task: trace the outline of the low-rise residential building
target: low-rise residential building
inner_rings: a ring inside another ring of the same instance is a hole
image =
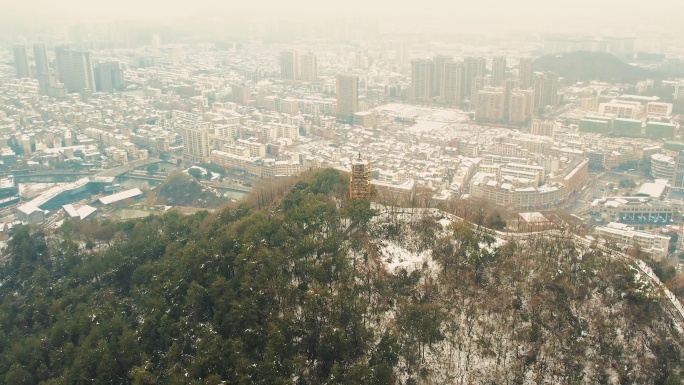
[[[633,227],[620,223],[611,222],[604,226],[600,226],[595,229],[597,235],[624,247],[637,247],[642,251],[649,253],[655,260],[661,260],[667,256],[668,252],[670,237],[636,230]]]
[[[552,207],[564,201],[567,197],[567,190],[563,184],[552,182],[538,187],[530,185],[530,180],[511,179],[507,179],[498,180],[494,174],[481,173],[477,172],[471,180],[469,194],[470,196],[489,200],[499,205],[516,209]]]

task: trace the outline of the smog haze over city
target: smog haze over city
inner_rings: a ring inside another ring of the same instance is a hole
[[[323,1],[0,0],[0,384],[376,384],[385,385],[448,384],[684,384],[684,1],[579,0],[379,1]]]
[[[122,0],[115,3],[106,3],[101,1],[71,0],[56,1],[38,0],[23,2],[3,0],[0,4],[4,19],[19,15],[39,23],[42,19],[51,21],[96,23],[131,20],[160,21],[174,23],[186,19],[224,21],[240,20],[250,22],[281,20],[295,22],[314,22],[320,20],[358,20],[410,30],[416,28],[417,21],[422,33],[431,33],[436,21],[450,31],[462,31],[482,28],[490,30],[518,30],[558,32],[563,31],[584,32],[621,30],[628,32],[640,27],[658,29],[674,22],[684,9],[684,5],[674,0],[657,0],[644,7],[644,2],[609,0],[601,1],[579,0],[563,2],[536,0],[504,1],[500,0],[485,0],[466,4],[436,0],[430,0],[417,3],[382,0],[369,2],[353,0],[334,6],[313,0],[229,2],[202,0],[182,2],[178,1],[146,0],[142,1]],[[673,24],[671,28],[682,28]]]

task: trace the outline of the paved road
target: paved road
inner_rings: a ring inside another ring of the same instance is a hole
[[[116,177],[134,169],[151,164],[158,163],[162,160],[155,158],[149,158],[147,159],[137,160],[129,162],[123,165],[110,169],[101,172],[95,175],[97,177]]]

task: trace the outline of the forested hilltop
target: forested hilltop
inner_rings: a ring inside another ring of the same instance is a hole
[[[230,206],[213,214],[202,212],[187,217],[174,212],[130,222],[67,222],[54,234],[23,226],[15,231],[0,271],[0,383],[10,384],[611,384],[680,384],[683,374],[682,323],[669,310],[661,292],[632,265],[595,246],[582,246],[563,234],[506,242],[438,210],[371,209],[369,202],[346,200],[348,179],[329,169],[309,176],[295,183],[257,189],[245,204]]]
[[[581,81],[588,82],[594,80],[613,82],[635,83],[639,81],[651,78],[661,78],[663,75],[639,67],[633,66],[608,53],[602,52],[577,51],[567,53],[547,55],[541,57],[535,60],[534,65],[534,71],[552,71],[558,73],[569,84]]]

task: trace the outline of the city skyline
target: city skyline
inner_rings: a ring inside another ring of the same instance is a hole
[[[0,384],[115,383],[158,384],[520,384],[684,384],[684,47],[681,2],[516,0],[394,2],[353,0],[331,5],[313,0],[231,2],[138,0],[0,0],[0,332]]]

